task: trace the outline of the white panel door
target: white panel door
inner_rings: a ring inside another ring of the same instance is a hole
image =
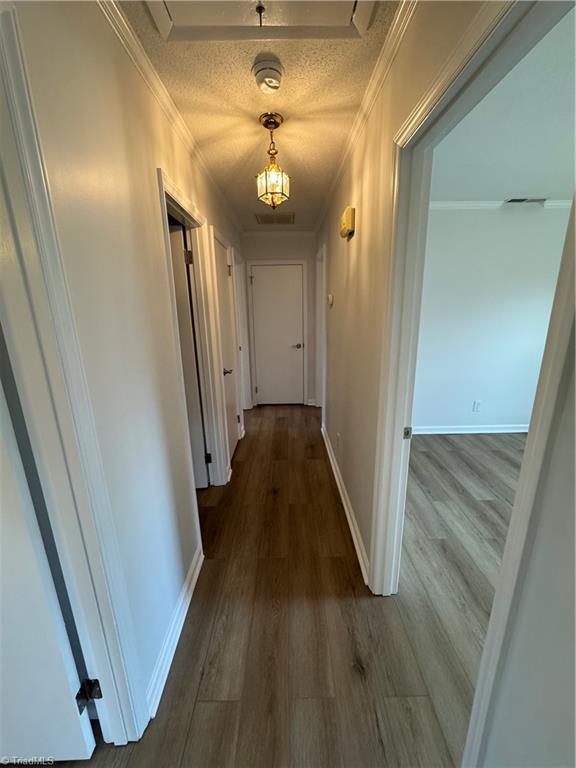
[[[198,365],[195,340],[192,302],[193,276],[188,273],[191,267],[187,266],[185,259],[185,246],[182,225],[170,225],[170,240],[181,351],[186,397],[188,421],[196,488],[206,488],[209,484],[209,477],[206,462],[206,448]]]
[[[300,264],[286,264],[269,265],[251,265],[251,286],[254,346],[255,401],[260,404],[304,403],[304,266]]]
[[[239,433],[238,360],[238,346],[236,328],[236,315],[234,302],[232,272],[231,265],[228,260],[228,249],[215,237],[214,241],[216,264],[219,306],[219,313],[225,398],[227,430],[228,434],[229,454],[231,460],[238,441]]]
[[[0,464],[1,472],[0,495],[1,528],[0,545],[0,763],[12,758],[70,760],[87,758],[92,754],[95,744],[87,710],[80,714],[75,699],[79,686],[79,680],[41,537],[3,390],[0,386]]]

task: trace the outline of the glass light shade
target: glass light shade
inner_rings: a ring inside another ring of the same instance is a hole
[[[258,199],[270,206],[274,209],[289,198],[289,192],[290,178],[281,168],[277,163],[273,156],[269,164],[257,177],[257,183]]]

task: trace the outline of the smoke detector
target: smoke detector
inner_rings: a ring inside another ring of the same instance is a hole
[[[252,70],[256,83],[261,91],[266,94],[270,94],[274,93],[280,88],[283,72],[283,68],[279,59],[271,53],[262,53],[257,56],[253,65]]]

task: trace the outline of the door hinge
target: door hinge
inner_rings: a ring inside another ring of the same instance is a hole
[[[405,427],[403,430],[403,439],[407,439],[408,440],[412,438],[412,428],[410,427]]]
[[[211,464],[212,462],[212,456],[210,452],[206,452],[208,453],[205,453],[205,463],[207,464]]]
[[[228,272],[228,276],[231,277],[232,275],[232,267],[231,265],[227,265]]]
[[[83,679],[75,698],[77,703],[78,709],[80,714],[84,711],[89,701],[92,701],[103,697],[99,681],[98,679]]]
[[[240,415],[237,415],[237,423],[240,424],[241,422]]]
[[[185,249],[184,253],[185,257],[185,264],[188,265],[192,265],[193,263],[193,254],[192,250]]]
[[[258,388],[256,385],[255,390],[255,392],[258,393]]]
[[[254,280],[254,276],[252,275],[250,275],[249,279],[251,284],[253,284]]]

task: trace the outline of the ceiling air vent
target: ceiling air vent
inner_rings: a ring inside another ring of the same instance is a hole
[[[259,225],[289,225],[294,224],[295,218],[295,212],[287,212],[285,213],[262,213],[264,214],[256,213],[255,216]]]
[[[527,203],[544,205],[547,199],[545,198],[512,198],[505,200],[505,204],[525,204]]]

